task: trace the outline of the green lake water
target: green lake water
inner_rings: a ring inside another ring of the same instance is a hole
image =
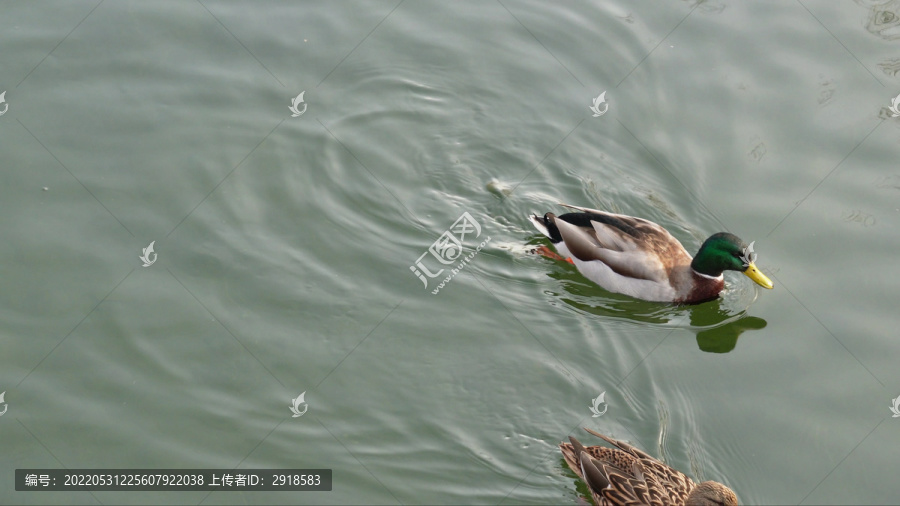
[[[583,425],[628,441],[696,478],[723,481],[747,504],[897,504],[900,422],[889,409],[900,394],[898,315],[900,296],[900,121],[889,108],[900,91],[900,1],[871,0],[595,2],[458,1],[264,2],[110,1],[0,3],[0,141],[0,393],[0,504],[584,504],[586,488],[566,466],[556,446],[570,434],[595,445]],[[640,216],[661,223],[692,252],[713,232],[729,231],[755,243],[759,266],[776,284],[763,291],[742,276],[730,276],[723,299],[689,308],[644,302],[603,291],[566,264],[527,253],[547,241],[529,224],[528,213],[563,212],[560,202]],[[16,492],[13,473],[24,468],[108,468],[333,469],[331,492]],[[595,117],[590,105],[604,90],[608,111]],[[292,417],[292,401],[303,392],[305,414]],[[451,238],[454,224],[469,227],[458,247]],[[428,251],[435,244],[447,246],[444,265]],[[602,393],[604,413],[594,417],[591,402]]]

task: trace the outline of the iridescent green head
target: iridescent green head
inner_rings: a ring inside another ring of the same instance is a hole
[[[697,272],[709,276],[718,277],[725,270],[732,270],[742,272],[759,285],[770,290],[774,287],[773,282],[754,265],[756,256],[753,250],[753,242],[748,245],[735,235],[725,232],[720,232],[711,236],[705,241],[692,261],[691,266]]]

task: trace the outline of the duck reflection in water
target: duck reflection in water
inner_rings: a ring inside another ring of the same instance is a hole
[[[698,347],[704,352],[717,353],[727,353],[735,349],[738,339],[744,332],[763,329],[768,324],[764,319],[747,314],[747,309],[739,310],[733,306],[746,307],[753,301],[737,303],[728,296],[697,305],[680,305],[663,304],[639,300],[624,295],[608,292],[584,279],[573,267],[563,265],[563,269],[547,274],[552,278],[562,282],[564,292],[551,294],[563,303],[562,307],[569,307],[578,313],[661,326],[677,325],[695,333]],[[746,290],[754,290],[750,284]]]

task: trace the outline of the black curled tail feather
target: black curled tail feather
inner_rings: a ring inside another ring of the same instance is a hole
[[[555,222],[556,216],[551,213],[545,213],[541,219],[548,232],[550,236],[551,242],[555,244],[561,242],[562,238],[559,230]]]

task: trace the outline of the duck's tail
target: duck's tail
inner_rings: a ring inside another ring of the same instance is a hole
[[[542,217],[535,214],[529,216],[530,220],[537,230],[549,238],[553,244],[563,241],[555,222],[556,216],[552,213],[545,213]]]
[[[578,440],[570,436],[570,443],[560,443],[559,447],[565,460],[571,469],[580,477],[582,477],[580,461],[580,455],[584,450],[584,448]]]

